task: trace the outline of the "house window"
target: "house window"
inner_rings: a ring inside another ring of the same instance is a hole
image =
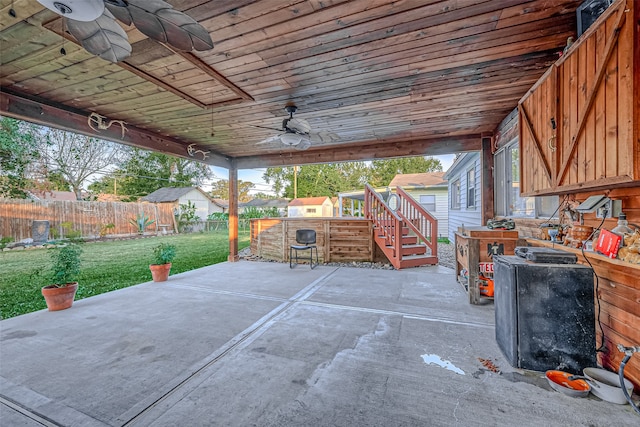
[[[316,208],[307,208],[306,211],[306,213],[316,213]]]
[[[495,194],[495,212],[497,216],[519,217],[546,218],[557,217],[557,210],[559,203],[559,196],[530,197],[520,197],[520,164],[519,147],[516,139],[496,153],[494,160]]]
[[[461,196],[460,181],[459,179],[454,181],[451,184],[451,202],[450,200],[451,205],[451,209],[455,209],[458,210],[460,209],[461,201]]]
[[[419,198],[419,202],[427,211],[431,212],[435,212],[436,210],[436,199],[435,195],[420,195]]]
[[[467,171],[467,192],[466,190],[467,199],[466,204],[467,208],[475,208],[476,191],[475,193],[476,186],[475,181],[475,169],[471,169]]]

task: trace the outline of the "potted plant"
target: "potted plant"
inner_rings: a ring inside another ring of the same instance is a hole
[[[155,282],[160,282],[168,280],[172,262],[176,255],[176,249],[175,245],[167,243],[161,243],[152,249],[154,255],[153,262],[149,267],[151,271],[153,280]]]
[[[42,288],[41,291],[44,297],[49,311],[56,311],[66,309],[72,306],[78,286],[76,279],[80,272],[80,256],[83,250],[76,244],[69,244],[61,248],[54,250],[51,255],[52,264],[52,279],[53,283]]]

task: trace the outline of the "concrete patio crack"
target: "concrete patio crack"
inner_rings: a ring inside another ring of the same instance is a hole
[[[215,373],[210,371],[225,357],[244,348],[260,336],[289,311],[294,307],[302,303],[326,283],[336,272],[340,268],[335,268],[308,285],[257,321],[234,337],[216,351],[190,368],[186,374],[178,377],[166,384],[162,390],[135,405],[116,419],[118,426],[150,425],[150,424]],[[252,298],[260,298],[254,294],[237,294]]]

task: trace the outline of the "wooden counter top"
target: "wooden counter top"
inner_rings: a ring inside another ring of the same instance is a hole
[[[622,267],[627,267],[636,270],[640,273],[640,264],[635,264],[624,261],[613,259],[592,251],[585,251],[584,254],[589,261],[601,264],[603,262]],[[583,252],[579,249],[573,248],[549,241],[532,238],[525,238],[527,243],[532,246],[544,247],[556,249],[576,254],[579,260],[584,261]]]

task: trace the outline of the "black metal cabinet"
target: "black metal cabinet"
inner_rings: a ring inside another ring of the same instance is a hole
[[[540,371],[558,369],[579,374],[583,368],[596,365],[594,301],[594,282],[592,269],[578,264],[549,264],[533,263],[517,256],[494,256],[495,307],[496,339],[501,350],[511,365],[518,368]]]

